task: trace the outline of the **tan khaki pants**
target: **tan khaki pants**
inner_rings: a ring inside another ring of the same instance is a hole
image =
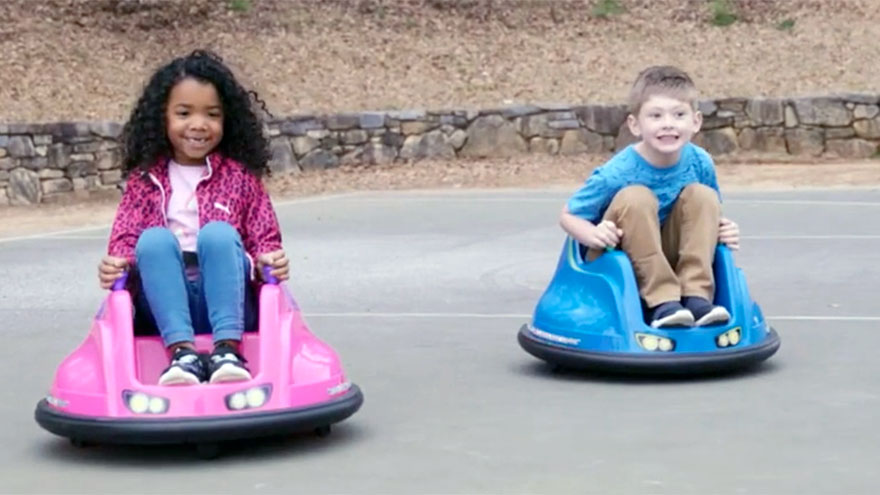
[[[624,233],[619,247],[627,254],[632,262],[641,296],[650,308],[664,302],[680,300],[682,296],[698,296],[712,301],[714,297],[713,265],[720,218],[720,205],[716,190],[701,184],[691,184],[684,188],[662,227],[659,225],[658,200],[650,189],[641,185],[628,186],[617,193],[602,218],[614,222]],[[587,259],[594,260],[602,252],[590,248]]]

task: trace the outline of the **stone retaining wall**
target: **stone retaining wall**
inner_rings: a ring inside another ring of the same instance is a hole
[[[303,115],[268,122],[273,154],[272,171],[278,173],[325,169],[343,165],[387,164],[396,161],[416,161],[427,158],[440,159],[498,157],[522,153],[574,154],[612,152],[633,141],[625,125],[626,107],[622,105],[583,105],[546,104],[508,106],[494,109],[430,111],[415,110],[354,113],[321,116]],[[876,156],[880,142],[880,94],[848,94],[790,99],[735,98],[701,101],[699,106],[704,115],[704,127],[694,141],[716,155],[747,151],[819,157],[864,158]],[[118,189],[123,182],[116,139],[122,126],[115,122],[86,123],[0,124],[0,206],[32,204],[67,197],[85,197],[98,192]]]

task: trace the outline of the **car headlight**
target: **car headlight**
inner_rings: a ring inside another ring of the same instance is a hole
[[[145,393],[126,390],[123,393],[123,401],[131,412],[138,414],[163,414],[167,412],[169,407],[169,403],[168,399],[156,396],[151,396]]]
[[[648,351],[669,352],[675,349],[675,341],[669,338],[650,334],[636,333],[636,339],[639,346]]]
[[[255,387],[237,392],[227,395],[225,399],[226,405],[229,410],[237,411],[247,409],[253,409],[261,407],[267,403],[271,394],[271,385],[263,385]]]
[[[737,345],[741,340],[741,331],[740,327],[737,327],[724,332],[716,337],[716,346],[723,348]]]
[[[227,397],[227,407],[232,410],[239,410],[243,409],[247,407],[247,400],[244,392],[238,392]]]
[[[252,388],[245,393],[247,405],[252,408],[260,407],[265,404],[267,397],[267,393],[264,389],[260,388]]]
[[[168,404],[166,400],[162,398],[158,397],[153,397],[149,399],[148,407],[148,411],[153,414],[163,414],[167,409]]]

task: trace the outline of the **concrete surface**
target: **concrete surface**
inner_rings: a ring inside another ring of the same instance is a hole
[[[782,350],[762,368],[745,374],[709,379],[658,381],[554,373],[519,348],[514,337],[552,274],[564,237],[555,222],[568,190],[368,192],[276,204],[295,273],[291,286],[314,332],[337,349],[351,378],[365,390],[365,406],[324,440],[307,435],[235,444],[218,461],[201,461],[187,448],[76,447],[40,429],[33,420],[33,406],[46,393],[56,365],[83,337],[104,294],[96,287],[96,265],[105,248],[107,228],[0,241],[0,319],[6,344],[0,347],[0,441],[0,493],[605,493],[875,493],[879,483],[880,437],[875,424],[880,412],[880,333],[880,191],[740,192],[726,195],[725,214],[741,223],[744,249],[737,255],[753,293],[783,339]]]

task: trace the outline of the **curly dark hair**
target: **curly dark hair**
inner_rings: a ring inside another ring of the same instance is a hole
[[[231,71],[223,62],[221,57],[208,51],[196,50],[188,56],[177,58],[157,70],[150,79],[124,127],[120,138],[122,143],[122,167],[126,174],[138,168],[146,170],[159,158],[173,156],[171,145],[166,133],[166,105],[172,88],[183,79],[190,78],[213,85],[217,90],[223,111],[223,137],[216,150],[224,155],[241,163],[257,177],[268,171],[268,162],[271,156],[268,139],[263,134],[262,123],[254,105],[258,106],[266,115],[270,115],[265,104],[254,91],[248,91],[239,84]]]

